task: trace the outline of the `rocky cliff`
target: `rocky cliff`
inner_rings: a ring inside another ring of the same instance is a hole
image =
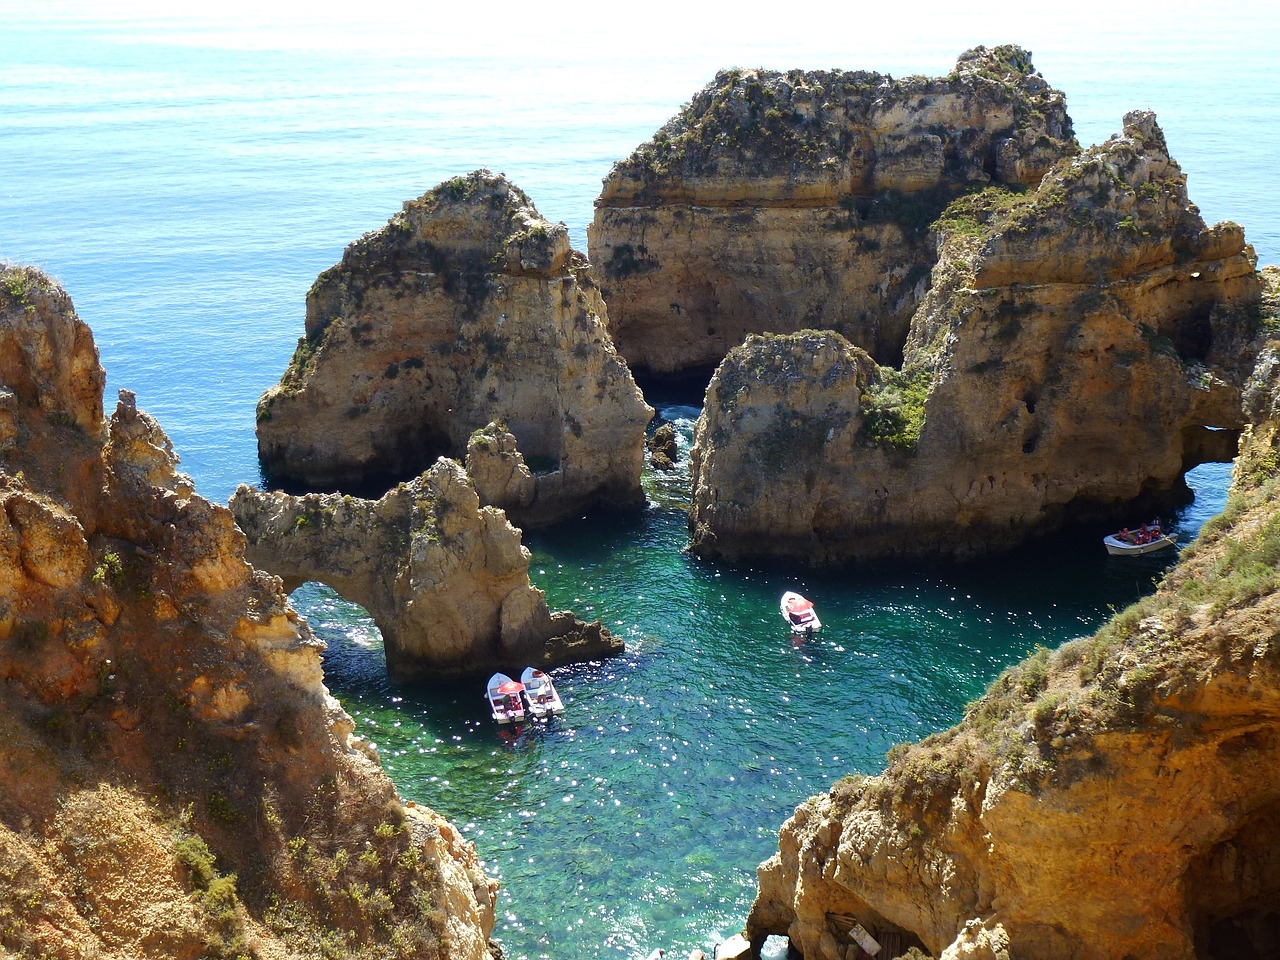
[[[376,502],[342,495],[264,493],[242,484],[229,504],[248,541],[247,557],[256,564],[282,577],[287,591],[311,579],[329,584],[342,596],[365,607],[383,634],[388,668],[398,675],[438,680],[489,675],[496,670],[517,671],[528,664],[542,667],[620,654],[624,645],[597,622],[589,625],[564,612],[551,614],[542,591],[532,587],[528,574],[530,554],[501,510],[481,505],[475,486],[457,462],[443,457],[421,477],[396,487]]]
[[[606,309],[581,253],[571,250],[565,226],[544,221],[526,195],[503,177],[479,171],[448,181],[409,203],[382,228],[349,245],[341,262],[320,275],[307,297],[306,333],[279,384],[264,394],[257,409],[260,461],[274,481],[317,489],[364,489],[386,478],[406,480],[426,470],[440,455],[463,459],[472,432],[498,420],[514,436],[534,479],[527,501],[498,501],[521,525],[548,522],[594,502],[631,507],[643,503],[640,481],[645,427],[652,414],[608,336]]]
[[[758,944],[768,934],[786,935],[807,960],[854,957],[847,932],[856,921],[899,953],[914,947],[944,958],[1213,958],[1274,956],[1280,947],[1280,523],[1280,341],[1268,344],[1244,393],[1249,420],[1226,509],[1182,555],[1155,594],[1122,613],[1094,636],[1037,653],[1000,676],[954,729],[893,750],[882,776],[847,778],[799,807],[780,833],[779,852],[759,868],[759,889],[747,933]],[[1263,324],[1280,333],[1280,274],[1270,270],[1269,307]]]
[[[815,352],[830,339],[816,334],[755,338],[729,355],[711,382],[694,452],[693,547],[701,555],[737,558],[774,554],[825,563],[917,556],[965,556],[1005,549],[1073,523],[1109,519],[1138,502],[1157,508],[1176,502],[1185,492],[1181,474],[1200,461],[1230,459],[1243,420],[1239,401],[1261,289],[1253,252],[1234,223],[1207,227],[1187,197],[1185,177],[1171,158],[1153,114],[1136,112],[1125,117],[1123,134],[1056,165],[1032,191],[991,187],[952,202],[933,225],[941,249],[928,292],[913,317],[901,370],[881,367],[852,378],[828,370]],[[781,364],[786,376],[767,375]]]
[[[948,77],[899,79],[872,72],[735,70],[722,72],[648,142],[615,166],[604,183],[589,236],[590,255],[605,288],[614,340],[632,368],[664,375],[713,366],[752,332],[790,333],[806,327],[835,330],[885,364],[898,364],[911,316],[926,290],[937,252],[928,227],[945,204],[972,184],[1034,185],[1055,161],[1077,150],[1063,96],[1044,81],[1023,49],[1006,46],[968,50]]]
[[[8,957],[300,957],[329,956],[487,958],[497,885],[483,874],[473,848],[443,818],[398,796],[371,748],[352,736],[354,724],[322,685],[319,643],[289,607],[279,581],[244,562],[244,539],[227,510],[196,495],[161,428],[124,391],[109,422],[102,416],[103,373],[91,335],[61,288],[35,270],[7,267],[0,271],[0,702],[0,952]]]

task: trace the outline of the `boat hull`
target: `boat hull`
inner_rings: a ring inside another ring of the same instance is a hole
[[[1106,536],[1104,540],[1104,544],[1109,554],[1116,556],[1134,556],[1143,555],[1163,550],[1175,546],[1176,542],[1171,536],[1164,536],[1146,543],[1138,544],[1127,543],[1112,536]]]

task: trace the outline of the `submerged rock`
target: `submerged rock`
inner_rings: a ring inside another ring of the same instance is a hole
[[[1124,134],[1057,164],[1031,192],[992,187],[953,202],[935,223],[941,247],[930,290],[913,317],[901,370],[884,369],[847,382],[817,363],[805,370],[801,356],[815,349],[815,337],[753,339],[729,356],[713,379],[697,434],[691,526],[694,550],[707,557],[787,556],[822,564],[904,557],[968,556],[1007,549],[1070,524],[1107,519],[1138,501],[1165,507],[1185,496],[1184,471],[1205,460],[1230,459],[1242,420],[1240,393],[1260,290],[1253,252],[1235,223],[1207,227],[1186,195],[1185,177],[1168,154],[1154,115],[1138,112],[1126,116]],[[791,375],[765,387],[755,382],[781,362]]]
[[[1054,162],[1078,151],[1062,94],[1048,86],[1020,47],[968,50],[948,77],[900,79],[870,72],[733,70],[722,72],[648,142],[613,168],[597,200],[589,251],[605,289],[614,341],[633,369],[668,375],[713,367],[750,333],[790,333],[805,328],[833,329],[886,364],[898,363],[911,316],[926,290],[937,250],[929,226],[947,202],[975,184],[1033,185]]]
[[[1275,562],[1279,549],[1280,343],[1272,340],[1248,385],[1255,419],[1247,428],[1224,516],[1207,525],[1152,596],[1123,612],[1094,636],[1038,653],[1003,674],[952,729],[891,752],[882,776],[849,777],[801,805],[780,831],[778,852],[758,868],[758,891],[746,932],[757,948],[768,935],[786,935],[805,960],[844,960],[833,919],[849,918],[903,951],[915,946],[941,958],[1011,956],[1084,959],[1273,956],[1280,892],[1280,581]],[[1264,320],[1273,335],[1280,330],[1280,313]]]
[[[109,421],[104,420],[101,396],[105,379],[91,335],[58,285],[34,269],[0,268],[0,643],[0,953],[28,956],[313,956],[319,942],[356,954],[486,959],[498,885],[483,874],[473,846],[432,811],[401,801],[371,747],[353,736],[354,723],[323,685],[319,642],[289,606],[278,579],[253,568],[244,559],[244,538],[227,509],[198,497],[163,430],[124,390]]]
[[[543,592],[532,586],[528,574],[530,554],[500,509],[481,505],[474,485],[458,463],[442,457],[428,472],[373,501],[340,495],[265,493],[241,484],[231,500],[231,508],[249,541],[247,556],[283,579],[287,591],[311,580],[326,583],[347,599],[364,606],[383,634],[388,668],[396,674],[434,680],[482,676],[527,665],[547,667],[622,653],[623,644],[598,623],[586,624],[566,612],[550,613]]]
[[[261,463],[274,481],[317,489],[365,489],[378,479],[415,477],[442,455],[462,459],[472,433],[495,420],[514,436],[533,477],[531,499],[506,505],[523,525],[549,522],[594,503],[633,507],[644,503],[640,484],[645,426],[653,415],[608,336],[606,309],[581,253],[571,250],[565,226],[544,221],[525,194],[503,177],[479,171],[448,181],[409,203],[382,228],[349,245],[341,262],[320,275],[307,297],[306,332],[284,377],[259,401],[257,425]]]

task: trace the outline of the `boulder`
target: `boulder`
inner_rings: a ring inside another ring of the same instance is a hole
[[[515,437],[533,478],[532,493],[506,504],[519,524],[547,523],[594,503],[630,508],[645,503],[640,486],[645,428],[652,414],[609,338],[606,309],[583,256],[570,248],[566,227],[544,221],[526,195],[503,177],[480,171],[448,181],[410,202],[383,227],[348,246],[340,263],[322,273],[307,296],[306,329],[287,372],[259,401],[257,430],[261,463],[273,482],[319,490],[380,488],[424,472],[441,454],[462,460],[473,432],[496,420]]]
[[[650,453],[650,462],[655,469],[667,471],[674,469],[678,458],[678,446],[673,425],[669,423],[662,423],[654,431],[647,442]]]

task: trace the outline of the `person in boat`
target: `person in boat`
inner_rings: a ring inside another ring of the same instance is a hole
[[[1127,528],[1123,528],[1119,533],[1117,537],[1120,540],[1125,543],[1131,544],[1135,543],[1135,535]]]
[[[510,712],[518,711],[520,708],[519,700],[515,694],[509,694],[506,699],[506,709]]]

